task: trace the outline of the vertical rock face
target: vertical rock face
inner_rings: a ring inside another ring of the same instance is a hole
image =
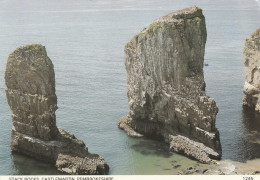
[[[244,93],[243,104],[250,107],[254,108],[257,112],[260,112],[260,98],[259,100],[260,94],[260,28],[258,29],[257,29],[255,33],[253,33],[251,37],[246,40],[244,51],[245,59],[245,69],[246,79],[244,87]]]
[[[71,174],[107,174],[109,169],[107,164],[101,156],[89,153],[88,150],[83,141],[79,140],[72,134],[64,130],[57,128],[55,112],[57,108],[57,98],[55,92],[55,77],[53,65],[47,54],[44,46],[37,44],[33,44],[18,48],[14,52],[10,54],[7,63],[5,75],[7,101],[12,111],[13,127],[11,137],[11,151],[20,153],[45,161],[55,164],[58,170]]]
[[[205,45],[207,36],[205,21],[202,10],[196,7],[190,7],[164,16],[155,21],[147,28],[133,38],[125,47],[125,65],[127,73],[127,93],[130,110],[129,114],[119,120],[119,127],[127,131],[129,135],[136,136],[145,136],[160,137],[170,144],[170,148],[175,151],[180,152],[204,162],[210,162],[212,158],[219,159],[221,156],[221,149],[218,131],[215,126],[216,116],[218,109],[214,100],[205,95],[205,85],[203,71]]]
[[[56,125],[55,111],[57,108],[57,98],[55,92],[55,76],[52,62],[47,56],[45,48],[40,45],[34,45],[32,46],[26,46],[18,49],[9,55],[5,74],[7,99],[13,113],[12,117],[14,129],[18,132],[28,135],[46,140],[50,140],[56,136],[58,131]]]

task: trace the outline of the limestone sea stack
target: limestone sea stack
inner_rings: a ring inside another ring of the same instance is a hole
[[[253,33],[251,37],[246,40],[244,51],[245,58],[244,62],[245,66],[245,70],[246,78],[244,86],[244,92],[243,105],[250,107],[255,109],[255,111],[260,112],[260,60],[260,28]]]
[[[207,35],[204,15],[199,7],[190,7],[164,16],[155,21],[147,28],[143,30],[132,39],[125,47],[125,65],[127,73],[127,93],[130,110],[129,114],[123,117],[119,121],[119,127],[125,130],[131,136],[149,136],[155,138],[162,138],[166,142],[170,144],[170,149],[179,153],[183,153],[204,163],[209,163],[214,159],[221,159],[221,147],[219,137],[219,133],[215,125],[216,117],[218,110],[215,100],[205,95],[205,86],[203,70],[205,46]]]
[[[7,101],[12,111],[12,116],[13,126],[11,136],[11,151],[27,155],[37,159],[49,162],[55,165],[58,170],[70,174],[108,174],[109,167],[103,158],[96,154],[90,154],[83,141],[79,140],[72,134],[56,126],[56,119],[55,112],[57,109],[57,97],[55,93],[55,76],[53,64],[46,52],[45,47],[39,44],[34,44],[20,47],[10,54],[7,63],[5,75]]]

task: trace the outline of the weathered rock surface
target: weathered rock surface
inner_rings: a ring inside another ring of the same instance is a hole
[[[57,98],[55,92],[55,79],[53,65],[50,59],[49,59],[43,46],[35,45],[33,46],[27,46],[19,48],[9,55],[5,74],[6,86],[6,92],[8,103],[13,113],[12,117],[13,119],[13,125],[16,131],[32,136],[40,138],[45,140],[49,140],[56,136],[58,131],[57,132],[55,113],[57,106]]]
[[[245,59],[244,64],[245,62],[245,67],[246,79],[244,87],[244,93],[243,104],[250,107],[254,108],[256,112],[257,111],[260,112],[260,98],[259,100],[260,94],[260,28],[258,29],[257,29],[255,33],[253,33],[251,37],[246,40],[244,51]]]
[[[210,162],[210,158],[220,159],[221,155],[221,148],[218,131],[215,126],[216,115],[218,111],[215,100],[205,95],[205,85],[203,71],[205,46],[207,35],[206,30],[205,19],[200,8],[195,7],[191,7],[164,16],[155,21],[147,28],[135,36],[125,47],[125,65],[127,73],[127,93],[130,110],[129,114],[121,118],[118,125],[132,136],[139,136],[143,135],[163,138],[166,142],[171,144],[171,149],[197,159],[202,162]],[[182,138],[184,136],[190,139]]]
[[[180,170],[177,174],[186,175],[204,174],[207,175],[259,175],[260,173],[259,167],[260,163],[259,159],[253,159],[255,160],[250,160],[244,163],[229,160],[225,160],[217,161],[213,164],[207,165],[206,167],[200,164],[197,166],[192,166],[184,170]]]
[[[88,154],[83,158],[66,155],[60,153],[56,162],[56,165],[60,171],[71,174],[90,174],[94,175],[107,174],[108,168],[107,164],[105,163],[104,159],[100,158],[100,156],[96,154]]]
[[[90,154],[83,141],[79,140],[72,134],[64,130],[57,128],[55,112],[57,108],[57,98],[55,92],[55,77],[53,65],[47,54],[44,46],[37,44],[33,44],[18,48],[14,52],[10,54],[7,63],[5,75],[6,87],[6,92],[8,103],[12,111],[13,127],[11,135],[11,148],[12,152],[17,152],[45,161],[55,164],[58,170],[71,174],[107,174],[109,169],[107,164],[101,156],[93,154]]]
[[[206,146],[202,143],[197,142],[189,139],[189,138],[179,135],[175,136],[170,136],[170,149],[177,152],[182,152],[187,155],[194,158],[199,160],[204,163],[209,163],[211,162],[211,158],[214,159],[218,159],[219,154],[212,149]]]

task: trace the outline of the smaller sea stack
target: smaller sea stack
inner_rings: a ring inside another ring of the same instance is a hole
[[[79,140],[72,134],[56,126],[56,119],[55,112],[57,109],[57,98],[55,92],[55,77],[54,68],[52,62],[48,56],[44,46],[37,43],[17,48],[14,52],[10,54],[7,63],[5,75],[7,101],[12,111],[12,116],[13,126],[11,136],[11,148],[12,152],[16,152],[30,156],[36,159],[48,162],[54,164],[58,170],[70,174],[78,175],[83,174],[95,174],[99,175],[108,174],[109,167],[103,158],[96,154],[90,154],[83,141]]]

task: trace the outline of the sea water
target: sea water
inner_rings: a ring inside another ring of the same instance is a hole
[[[222,158],[244,162],[249,159],[260,158],[260,116],[249,109],[242,108],[243,86],[245,77],[243,59],[243,49],[245,41],[260,25],[260,2],[253,0],[220,0],[216,1],[208,0],[101,0],[46,0],[42,1],[28,0],[0,0],[0,175],[27,174],[59,174],[52,166],[21,155],[10,153],[10,134],[12,126],[11,112],[6,100],[4,74],[7,59],[9,54],[19,46],[34,43],[40,43],[46,47],[48,55],[53,62],[56,76],[56,91],[58,98],[57,122],[58,126],[69,131],[85,142],[90,152],[99,154],[107,161],[110,167],[110,174],[177,174],[179,170],[199,164],[183,156],[168,151],[168,146],[163,143],[144,138],[132,138],[117,127],[118,119],[127,114],[129,110],[126,92],[126,73],[124,65],[124,45],[137,33],[147,26],[154,20],[164,15],[180,9],[196,5],[202,9],[205,16],[208,34],[206,47],[205,62],[210,65],[204,67],[204,75],[207,86],[206,93],[215,99],[219,108],[216,125],[220,132],[223,154]]]

